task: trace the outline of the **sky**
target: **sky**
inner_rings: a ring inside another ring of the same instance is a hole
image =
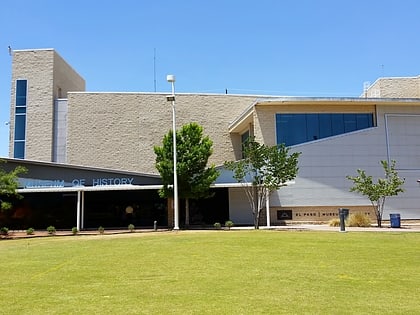
[[[54,48],[86,81],[86,91],[170,92],[171,86],[166,81],[166,74],[176,75],[176,92],[211,93],[248,94],[262,95],[332,97],[357,97],[362,94],[364,82],[373,82],[380,77],[420,76],[420,0],[253,0],[148,0],[76,0],[68,1],[46,0],[0,1],[0,156],[7,157],[9,136],[11,70],[12,58],[7,51],[9,45],[14,49]]]

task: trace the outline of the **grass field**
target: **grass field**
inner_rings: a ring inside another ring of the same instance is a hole
[[[0,241],[0,255],[2,262],[0,277],[0,313],[5,314],[420,314],[420,233],[389,233],[361,232],[357,233],[278,231],[221,231],[193,232],[183,231],[163,233],[132,233],[116,236],[107,235],[52,237]]]

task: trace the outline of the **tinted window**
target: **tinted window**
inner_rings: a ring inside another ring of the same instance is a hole
[[[15,118],[15,140],[25,140],[26,121],[26,115],[16,115]]]
[[[20,141],[15,141],[14,146],[14,158],[23,159],[24,159],[25,143],[26,142]]]
[[[16,85],[16,106],[26,106],[27,90],[27,80],[17,80]]]
[[[373,127],[373,113],[365,113],[361,114],[357,113],[326,113],[304,114],[276,114],[276,126],[277,144],[284,143],[289,146],[341,134],[367,128]]]

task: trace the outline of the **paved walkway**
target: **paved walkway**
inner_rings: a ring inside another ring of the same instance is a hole
[[[383,224],[383,228],[379,228],[375,226],[367,227],[345,227],[345,232],[374,232],[372,231],[379,232],[420,232],[420,223],[411,223],[409,224],[401,224],[401,228],[392,228],[387,224]],[[340,231],[340,227],[332,227],[326,224],[291,224],[293,225],[277,226],[273,226],[269,229],[284,230],[303,230],[326,231]],[[259,229],[268,229],[264,226]]]
[[[379,228],[375,226],[367,227],[346,227],[344,232],[416,232],[420,233],[420,222],[414,223],[401,223],[401,228],[391,228],[388,223],[384,224],[382,228]],[[299,224],[296,223],[282,226],[272,226],[268,228],[265,226],[260,226],[260,230],[268,229],[272,230],[297,231],[320,231],[341,232],[339,227],[332,227],[326,224]],[[26,235],[26,231],[10,231],[8,236],[0,235],[1,240],[5,238],[11,239],[16,238],[28,238],[44,236],[48,236],[47,231],[35,231],[34,235]],[[128,230],[120,229],[115,230],[111,229],[105,231],[105,235],[127,235],[131,233]],[[78,234],[82,235],[99,235],[98,230],[92,230],[88,231],[83,231]],[[242,226],[238,227],[232,227],[231,230],[251,230],[255,228],[252,226]],[[68,230],[64,231],[57,231],[56,236],[65,236],[72,235],[71,231]],[[142,234],[142,233],[155,232],[153,229],[136,229],[135,232]],[[212,228],[196,229],[184,230],[193,232],[215,230]],[[160,232],[172,233],[173,231],[166,229],[160,229],[156,232]]]

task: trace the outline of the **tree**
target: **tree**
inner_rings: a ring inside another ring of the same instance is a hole
[[[404,191],[405,190],[401,187],[404,183],[406,179],[401,179],[395,169],[396,161],[393,159],[389,165],[387,161],[384,160],[380,161],[385,173],[385,178],[379,178],[374,184],[372,176],[368,176],[364,170],[358,169],[358,176],[347,176],[347,179],[353,181],[354,186],[350,188],[350,191],[359,193],[367,197],[371,202],[375,212],[378,227],[381,227],[385,201],[388,196],[395,196]]]
[[[252,210],[255,230],[259,228],[260,213],[265,203],[267,197],[270,193],[279,189],[297,176],[298,170],[298,158],[301,153],[297,152],[289,154],[289,149],[284,144],[270,147],[250,139],[243,147],[244,153],[244,159],[237,161],[231,161],[225,162],[225,167],[229,170],[233,171],[233,176],[242,186],[246,194]]]
[[[214,165],[207,166],[208,160],[212,153],[212,147],[213,143],[208,136],[203,136],[203,128],[196,123],[189,123],[176,132],[177,160],[177,171],[178,191],[179,197],[185,199],[186,203],[185,208],[186,213],[185,220],[185,224],[189,226],[189,199],[196,199],[210,197],[210,186],[217,178],[219,174]],[[173,133],[171,129],[163,138],[163,146],[154,146],[154,151],[156,155],[156,167],[162,177],[163,187],[159,192],[161,197],[173,197]]]
[[[0,168],[0,200],[1,204],[0,206],[0,210],[3,211],[11,209],[12,205],[10,200],[14,198],[22,198],[17,192],[18,184],[18,175],[27,172],[26,168],[22,166],[18,166],[10,172],[6,172],[3,168]],[[0,160],[0,163],[5,163],[5,160]]]

